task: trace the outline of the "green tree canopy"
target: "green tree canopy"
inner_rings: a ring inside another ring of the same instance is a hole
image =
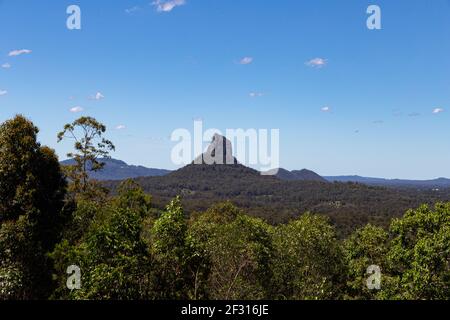
[[[345,270],[339,245],[333,228],[324,217],[307,213],[303,215],[298,219],[284,225],[277,226],[274,232],[275,257],[273,262],[274,276],[274,290],[275,298],[283,299],[300,300],[306,299],[310,300],[339,298],[342,290],[342,283],[345,276]]]
[[[383,297],[391,299],[450,299],[450,203],[437,203],[434,208],[424,205],[415,210],[409,210],[403,218],[394,220],[391,225],[390,232],[392,239],[391,246],[387,256],[388,270],[387,292]]]
[[[206,296],[211,299],[261,299],[269,296],[272,275],[270,265],[272,251],[271,232],[271,227],[261,220],[248,216],[228,202],[213,206],[194,221],[190,229],[190,239],[196,246],[198,254],[203,257],[205,268],[204,274],[208,278],[204,281]]]
[[[79,208],[83,212],[79,215],[83,218],[87,212],[91,223],[82,223],[87,226],[87,231],[73,243],[67,239],[57,246],[51,256],[55,262],[59,287],[55,294],[55,298],[88,299],[98,300],[109,299],[119,300],[142,299],[151,299],[155,297],[152,275],[153,262],[147,245],[141,237],[143,225],[143,221],[146,217],[150,206],[149,199],[138,186],[129,181],[125,181],[120,187],[118,196],[108,203],[100,206],[96,204],[89,208],[84,200]],[[66,287],[66,268],[72,264],[80,267],[82,278],[82,288],[71,293]]]
[[[12,281],[17,281],[15,288],[7,297],[12,298],[24,298],[28,299],[45,298],[49,293],[51,286],[50,272],[51,268],[46,253],[52,250],[60,235],[60,230],[65,218],[63,212],[66,183],[60,168],[57,157],[51,148],[41,146],[37,141],[38,128],[34,126],[32,122],[22,116],[18,115],[13,119],[0,124],[0,287],[11,287]]]
[[[369,225],[355,231],[349,238],[344,241],[343,247],[345,263],[348,269],[347,290],[347,298],[354,299],[376,299],[380,292],[377,290],[370,290],[367,285],[368,276],[367,272],[368,268],[373,265],[380,267],[382,274],[386,269],[386,258],[389,248],[389,235],[384,229],[369,224]],[[381,289],[382,291],[385,283],[381,283]],[[383,281],[383,277],[380,279]]]
[[[71,182],[71,190],[72,192],[93,198],[99,189],[94,183],[89,180],[89,172],[101,170],[105,165],[98,159],[109,157],[109,153],[115,150],[115,147],[111,141],[103,137],[106,131],[106,126],[95,119],[91,117],[82,117],[69,124],[65,125],[63,131],[59,132],[57,136],[59,142],[65,139],[72,139],[74,142],[74,152],[68,153],[67,156],[75,161],[75,164],[66,167],[66,173]]]

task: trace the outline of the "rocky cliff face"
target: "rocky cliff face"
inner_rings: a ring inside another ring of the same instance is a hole
[[[208,148],[206,152],[201,155],[194,160],[193,164],[219,165],[234,165],[238,164],[237,159],[233,157],[232,145],[230,141],[224,137],[216,133],[213,137],[212,141]]]

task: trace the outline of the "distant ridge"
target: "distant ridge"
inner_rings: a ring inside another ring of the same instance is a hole
[[[353,182],[360,183],[368,185],[377,186],[404,187],[431,188],[445,188],[450,187],[450,179],[445,178],[441,178],[430,180],[415,180],[393,179],[388,179],[367,177],[363,177],[355,175],[349,176],[324,176],[325,179],[331,182]]]
[[[129,165],[123,161],[115,159],[109,158],[111,159],[100,159],[101,162],[105,163],[105,167],[101,170],[97,172],[90,172],[90,177],[97,180],[101,181],[112,180],[123,180],[133,178],[144,177],[163,176],[168,174],[172,171],[162,169],[148,168],[140,166]],[[75,160],[69,160],[61,161],[61,165],[73,165]]]
[[[364,184],[370,186],[400,188],[405,187],[423,189],[427,189],[438,191],[439,189],[450,188],[450,179],[442,178],[426,180],[385,179],[381,178],[365,177],[356,175],[338,176],[321,176],[313,171],[306,169],[290,171],[282,168],[265,172],[262,173],[239,163],[233,155],[231,142],[223,136],[216,134],[213,137],[207,151],[197,157],[191,164],[174,171],[162,169],[148,168],[141,166],[129,165],[123,161],[111,158],[107,159],[100,159],[100,161],[105,163],[104,170],[89,173],[91,178],[102,181],[130,179],[144,177],[158,177],[167,176],[171,179],[179,179],[179,181],[193,182],[197,179],[207,178],[211,182],[221,185],[230,179],[245,179],[251,177],[256,178],[256,176],[268,176],[273,179],[285,181],[296,181],[330,183],[335,182],[345,183],[350,182]],[[61,162],[61,165],[70,165],[74,164],[74,160],[66,160]]]

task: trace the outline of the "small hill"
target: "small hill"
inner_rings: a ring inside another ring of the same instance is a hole
[[[276,175],[279,179],[287,181],[311,181],[326,182],[328,181],[316,173],[310,170],[305,169],[299,170],[289,171],[285,169],[281,168],[277,170],[279,171]]]

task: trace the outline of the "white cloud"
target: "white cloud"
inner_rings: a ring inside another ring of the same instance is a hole
[[[239,62],[239,64],[243,65],[247,65],[252,63],[253,61],[253,57],[243,57]]]
[[[24,54],[28,54],[32,53],[32,50],[24,49],[20,49],[22,50],[14,50],[8,53],[10,54],[7,54],[11,57],[14,56],[18,56]]]
[[[92,100],[96,100],[98,101],[104,99],[105,97],[101,92],[97,92],[96,94],[91,96],[90,99]]]
[[[0,90],[0,96],[3,96],[7,94],[9,92],[6,90]]]
[[[253,98],[260,97],[261,97],[265,94],[261,92],[252,92],[248,94],[250,95],[249,96]]]
[[[184,5],[187,2],[184,0],[157,0],[153,2],[152,5],[155,6],[157,11],[160,12],[168,12],[172,11],[175,7]]]
[[[7,69],[11,68],[11,65],[9,63],[5,63],[1,65],[2,68]]]
[[[74,106],[76,107],[71,108],[69,111],[73,113],[78,113],[84,111],[84,109],[83,108],[79,106]]]
[[[436,108],[431,112],[434,114],[438,114],[444,112],[444,109],[442,108]]]
[[[118,127],[117,125],[115,129],[118,130],[122,130],[126,129],[126,126],[124,125],[118,125]]]
[[[321,111],[324,112],[330,112],[331,110],[331,108],[327,106],[325,106],[321,108]]]
[[[307,66],[321,68],[327,65],[328,61],[327,59],[319,58],[315,58],[305,63]]]

